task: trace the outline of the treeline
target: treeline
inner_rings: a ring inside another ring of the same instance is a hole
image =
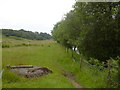
[[[24,29],[19,30],[5,29],[1,29],[3,35],[9,36],[13,36],[20,37],[33,40],[48,40],[52,39],[51,35],[50,35],[46,33],[42,33],[41,31],[41,33],[29,31],[23,30]]]
[[[120,56],[120,2],[76,2],[74,6],[72,7],[75,8],[65,15],[65,18],[64,18],[59,22],[55,24],[53,29],[52,31],[52,35],[55,40],[67,48],[72,49],[72,47],[77,47],[80,53],[89,59],[90,57],[93,58],[104,61],[109,59],[111,58],[115,58],[118,56]]]

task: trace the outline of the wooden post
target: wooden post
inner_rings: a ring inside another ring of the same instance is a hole
[[[73,50],[71,49],[72,54],[72,58],[74,58],[73,55]]]
[[[33,65],[19,65],[13,66],[7,65],[6,67],[10,69],[19,68],[33,68]]]
[[[82,58],[80,56],[80,71],[82,67]],[[82,57],[82,54],[81,55]]]
[[[68,48],[66,48],[66,53],[68,53]]]
[[[119,79],[118,84],[118,88],[120,88],[120,59],[118,62],[118,81]]]
[[[4,72],[4,68],[0,73],[0,81],[2,77],[2,73]]]
[[[108,66],[108,72],[107,79],[107,83],[106,87],[109,88],[110,88],[110,84],[111,80],[110,81],[111,77],[111,74],[110,76],[111,72],[110,73],[112,64],[111,60],[108,60],[108,64],[107,62]]]

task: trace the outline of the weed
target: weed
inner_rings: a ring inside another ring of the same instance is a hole
[[[7,44],[2,44],[2,48],[9,48],[11,46]]]

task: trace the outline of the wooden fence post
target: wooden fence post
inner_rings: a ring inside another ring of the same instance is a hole
[[[68,48],[66,48],[66,53],[68,53]]]
[[[82,67],[82,61],[83,61],[81,56],[80,59],[80,71]],[[81,55],[82,57],[82,54]]]
[[[2,79],[2,75],[4,71],[4,68],[0,73],[0,81]]]
[[[118,62],[118,81],[119,79],[118,84],[118,88],[120,88],[120,59]]]
[[[73,54],[73,50],[71,48],[72,58],[74,58]]]
[[[111,74],[110,76],[111,72],[111,68],[112,64],[111,60],[108,60],[107,64],[108,66],[108,72],[107,79],[107,83],[106,87],[109,88],[110,88],[110,84],[111,80],[110,81],[111,77]]]

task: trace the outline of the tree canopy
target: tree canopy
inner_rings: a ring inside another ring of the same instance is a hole
[[[52,39],[51,35],[46,33],[42,33],[41,31],[41,33],[37,32],[27,31],[23,29],[19,30],[5,29],[1,29],[3,35],[9,36],[13,36],[20,37],[33,40],[48,40]]]
[[[68,48],[74,47],[78,47],[80,53],[81,53],[87,57],[90,58],[90,57],[95,58],[101,60],[106,60],[110,58],[110,57],[114,58],[115,57],[120,56],[120,16],[120,2],[76,2],[74,6],[72,7],[75,8],[68,13],[67,13],[64,19],[54,25],[54,27],[52,31],[52,35],[55,40],[64,46]]]

